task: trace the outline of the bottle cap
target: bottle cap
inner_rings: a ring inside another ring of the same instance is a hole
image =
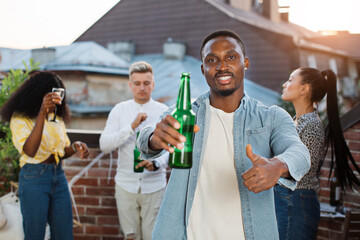
[[[184,73],[181,73],[181,77],[190,77],[190,73],[186,72],[182,72]]]

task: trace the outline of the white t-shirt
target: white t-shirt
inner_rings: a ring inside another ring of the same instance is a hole
[[[220,239],[224,240],[245,239],[243,226],[240,196],[234,163],[233,128],[234,113],[228,113],[210,106],[211,113],[210,118],[209,134],[201,167],[195,192],[194,199],[189,218],[189,223],[187,227],[187,235],[189,240],[203,240],[201,239],[214,240]]]

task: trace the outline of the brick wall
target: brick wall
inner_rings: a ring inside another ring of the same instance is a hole
[[[111,173],[111,180],[107,179],[110,162],[109,154],[102,157],[99,162],[95,164],[92,168],[77,181],[72,188],[81,222],[82,226],[74,227],[74,236],[75,240],[124,240],[120,228],[115,200],[114,196],[115,188],[114,178],[117,164],[116,160],[117,158],[115,151],[113,157],[114,157],[113,166]],[[92,148],[91,151],[90,160],[81,160],[77,154],[64,162],[63,166],[67,177],[69,181],[97,156],[101,152],[96,148]],[[73,211],[74,219],[76,219],[75,211]]]
[[[107,178],[110,161],[109,155],[103,156],[101,160],[96,164],[81,178],[75,183],[72,189],[74,194],[82,226],[74,228],[74,235],[76,240],[123,240],[117,215],[116,203],[114,196],[114,179],[117,162],[116,164],[117,155],[114,151],[113,156],[114,159],[110,182]],[[343,219],[336,219],[322,218],[319,225],[317,240],[334,239],[340,239],[343,223]],[[347,130],[344,134],[353,155],[359,166],[360,164],[360,122]],[[64,168],[69,181],[85,167],[92,160],[81,160],[77,154],[64,162]],[[319,193],[319,198],[321,202],[330,202],[330,189],[327,178],[330,164],[328,157],[324,163],[321,174],[320,182],[321,186]],[[342,194],[342,200],[345,207],[352,208],[360,209],[360,188],[357,188],[358,193],[350,192],[346,194]],[[89,159],[95,158],[100,152],[98,148],[92,148]]]
[[[320,240],[325,240],[332,239],[330,240],[340,239],[342,233],[343,223],[344,219],[339,218],[335,219],[326,218],[322,218],[319,225],[317,239]],[[359,122],[344,132],[344,136],[347,142],[353,156],[359,167],[360,165],[360,122]],[[321,172],[320,182],[321,188],[319,194],[319,201],[330,203],[330,185],[328,182],[328,177],[330,166],[330,159],[331,158],[327,157],[323,165]],[[348,208],[356,209],[360,209],[360,188],[356,186],[355,191],[348,191],[346,194],[342,193],[341,200],[344,206]]]

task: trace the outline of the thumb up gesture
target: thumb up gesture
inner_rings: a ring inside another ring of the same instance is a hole
[[[246,153],[247,157],[251,160],[252,166],[249,170],[242,174],[242,177],[244,181],[244,185],[249,189],[247,190],[257,193],[268,190],[274,186],[277,182],[280,177],[285,177],[289,175],[287,165],[281,160],[277,158],[268,159],[258,155],[252,152],[251,144],[246,146]]]

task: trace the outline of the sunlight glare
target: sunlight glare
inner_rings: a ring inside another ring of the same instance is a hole
[[[299,25],[305,26],[307,28],[313,31],[326,30],[324,31],[339,30],[348,30],[352,32],[360,33],[360,28],[359,24],[360,18],[360,14],[354,12],[360,10],[360,1],[356,0],[341,0],[343,1],[335,0],[294,0],[290,2],[290,7],[289,20]]]

